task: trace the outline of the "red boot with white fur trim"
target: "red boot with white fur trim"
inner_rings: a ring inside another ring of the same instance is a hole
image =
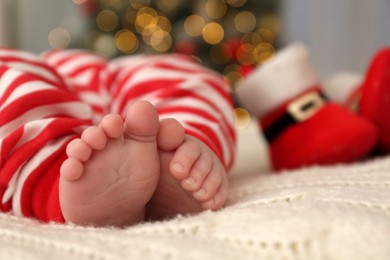
[[[390,153],[390,48],[385,48],[378,52],[372,61],[369,67],[361,89],[361,97],[359,107],[359,113],[373,122],[379,128],[379,139],[378,148],[380,152]]]
[[[275,170],[296,168],[305,166],[352,162],[364,158],[373,148],[377,142],[378,130],[371,122],[355,114],[343,106],[328,102],[322,93],[317,76],[310,62],[307,50],[302,44],[293,44],[279,52],[274,59],[265,63],[241,82],[237,89],[238,99],[251,114],[259,118],[260,125],[269,143],[270,156],[272,165]]]
[[[342,103],[351,109],[372,122],[379,128],[379,140],[377,150],[381,153],[390,153],[390,115],[389,111],[390,107],[390,46],[380,50],[374,57],[369,66],[365,77],[360,76],[352,73],[341,73],[334,75],[324,82],[324,90],[331,100]]]

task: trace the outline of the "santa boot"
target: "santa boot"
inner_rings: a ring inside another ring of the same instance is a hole
[[[380,152],[386,153],[390,153],[390,48],[385,48],[378,52],[371,63],[366,74],[361,90],[361,96],[359,108],[359,113],[373,122],[379,128],[379,137],[378,148]]]
[[[328,101],[321,91],[318,78],[310,62],[308,53],[304,45],[296,43],[277,53],[275,58],[265,63],[241,82],[237,89],[237,98],[248,111],[259,119],[260,126],[269,144],[271,164],[275,170],[296,168],[313,165],[325,165],[352,162],[364,158],[373,148],[377,142],[378,130],[371,122],[359,116],[342,106]]]
[[[324,82],[324,92],[333,100],[342,103],[374,123],[379,130],[379,140],[377,150],[381,153],[390,153],[390,65],[390,47],[382,49],[375,55],[370,64],[364,77],[357,75],[341,73],[333,76]]]

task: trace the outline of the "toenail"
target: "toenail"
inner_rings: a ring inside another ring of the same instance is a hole
[[[196,184],[196,180],[192,177],[190,177],[186,179],[185,178],[184,182],[190,185],[192,185]]]
[[[198,196],[202,197],[202,196],[206,195],[207,191],[203,188],[202,188],[195,192],[195,195]]]
[[[176,171],[181,173],[184,172],[184,168],[185,169],[183,165],[179,163],[174,163],[173,165],[173,169]]]
[[[210,209],[214,207],[215,203],[215,201],[216,200],[212,199],[203,204],[204,206]]]

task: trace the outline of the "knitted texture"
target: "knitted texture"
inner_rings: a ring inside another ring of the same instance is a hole
[[[356,164],[327,167],[316,167],[299,170],[265,174],[235,174],[231,176],[231,190],[228,205],[218,212],[206,212],[192,216],[182,216],[162,222],[145,223],[123,229],[83,227],[60,224],[42,224],[30,219],[16,217],[6,214],[0,214],[0,259],[173,259],[219,259],[223,260],[232,259],[325,259],[329,260],[344,259],[390,259],[390,156]]]

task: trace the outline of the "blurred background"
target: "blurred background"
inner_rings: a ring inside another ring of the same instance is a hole
[[[306,44],[312,55],[313,62],[322,78],[344,70],[349,70],[363,73],[373,55],[380,47],[390,44],[390,1],[386,0],[245,0],[200,0],[194,1],[176,0],[0,0],[0,45],[16,47],[35,52],[39,52],[52,48],[86,48],[95,50],[108,57],[141,52],[160,53],[175,51],[197,56],[204,64],[224,73],[233,83],[244,74],[273,55],[276,50],[294,41],[300,41]]]
[[[256,67],[272,57],[281,48],[295,41],[303,42],[309,49],[314,66],[322,80],[344,71],[363,74],[376,51],[386,45],[390,45],[390,0],[201,0],[23,0],[0,0],[0,45],[19,48],[37,53],[53,48],[82,48],[94,50],[108,58],[137,53],[157,53],[178,52],[191,55],[207,66],[225,75],[234,87],[239,80]],[[236,107],[236,128],[241,130],[239,138],[248,138],[247,142],[252,144],[253,149],[260,140],[253,140],[253,134],[260,136],[256,127],[246,127],[253,121],[244,109]],[[252,157],[265,151],[257,149],[247,151],[245,157]]]

